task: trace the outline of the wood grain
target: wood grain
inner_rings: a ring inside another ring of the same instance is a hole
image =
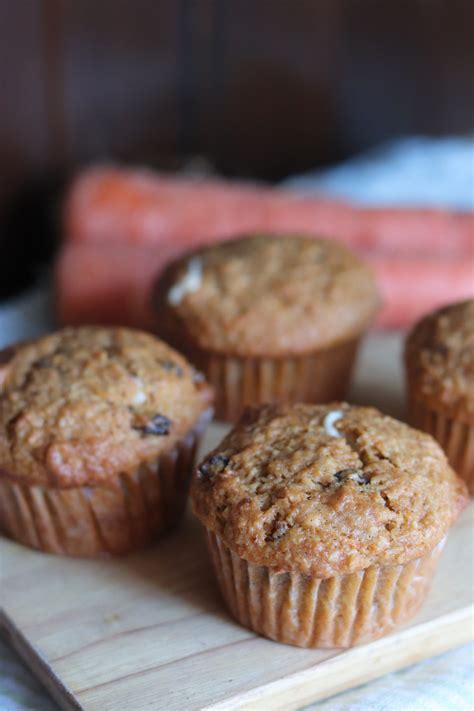
[[[68,133],[67,158],[75,165],[98,158],[155,162],[159,155],[166,152],[174,154],[178,151],[179,99],[179,44],[180,3],[169,0],[153,3],[146,0],[104,0],[99,3],[89,0],[78,3],[66,0],[63,13],[63,56],[62,63],[65,119]]]
[[[103,157],[161,163],[164,154],[204,153],[225,172],[275,178],[343,156],[388,138],[409,133],[471,132],[473,116],[472,85],[474,4],[468,0],[396,2],[337,0],[268,0],[258,3],[248,0],[164,0],[160,2],[117,0],[40,0],[36,2],[0,0],[3,21],[0,26],[0,72],[4,109],[0,115],[0,150],[7,184],[0,191],[0,200],[4,200],[12,179],[28,182],[39,170],[46,175],[61,165],[65,168]]]
[[[183,525],[151,550],[119,560],[80,561],[36,553],[4,539],[0,541],[2,614],[0,624],[22,656],[63,708],[108,709],[225,709],[293,709],[468,641],[473,635],[472,578],[465,572],[472,570],[474,505],[470,506],[452,530],[427,602],[413,623],[376,642],[349,650],[306,650],[282,645],[257,637],[228,617],[214,582],[198,523],[190,514]],[[385,410],[401,414],[401,377],[397,354],[401,341],[394,335],[372,337],[361,355],[353,396],[358,401],[370,400],[370,393],[386,392]],[[222,436],[225,426],[213,425],[204,447],[209,448]]]
[[[55,206],[59,187],[85,163],[104,160],[146,164],[166,170],[183,168],[194,155],[204,156],[218,171],[228,175],[276,179],[350,156],[378,143],[401,135],[471,133],[474,115],[472,83],[474,3],[467,0],[417,0],[401,2],[338,0],[268,0],[264,2],[217,0],[101,0],[14,0],[0,0],[0,79],[3,99],[0,115],[0,262],[11,265],[0,282],[0,299],[22,288],[34,279],[39,265],[49,258],[57,222],[42,219],[42,211]]]

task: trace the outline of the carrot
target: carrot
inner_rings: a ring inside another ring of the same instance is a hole
[[[251,231],[295,231],[333,235],[355,249],[382,250],[395,254],[453,256],[474,254],[474,216],[445,210],[390,208],[358,208],[342,202],[314,197],[304,197],[279,189],[215,180],[195,180],[164,176],[147,170],[136,170],[107,166],[99,166],[84,172],[72,183],[65,205],[64,216],[65,237],[75,242],[157,245],[165,241],[175,241],[189,247],[202,240],[219,239]]]
[[[101,322],[150,327],[154,319],[149,304],[149,292],[155,275],[169,259],[197,246],[254,230],[278,232],[292,231],[333,235],[373,262],[385,302],[378,324],[388,327],[403,326],[437,305],[473,295],[472,259],[474,252],[474,216],[442,210],[359,208],[341,202],[299,195],[265,187],[214,180],[200,181],[163,176],[149,171],[100,166],[80,174],[71,187],[64,206],[65,241],[56,268],[59,319],[64,323]]]
[[[157,273],[167,261],[183,251],[183,245],[172,243],[152,248],[146,246],[66,243],[62,247],[56,266],[57,315],[60,322],[70,324],[91,323],[120,324],[151,329],[160,315],[154,314],[150,304],[150,292]],[[454,258],[442,260],[416,257],[411,258],[372,253],[368,258],[374,267],[383,298],[383,307],[376,325],[387,328],[407,326],[425,313],[445,303],[474,295],[471,261]]]
[[[474,297],[473,265],[471,260],[464,260],[457,258],[441,259],[421,257],[409,259],[381,254],[367,256],[374,269],[383,300],[383,306],[375,325],[387,328],[397,328],[409,326],[427,313],[448,303]]]
[[[116,245],[112,248],[101,244],[70,244],[63,245],[58,256],[55,267],[56,315],[60,323],[71,325],[90,323],[148,328],[153,323],[149,302],[149,290],[157,271],[162,267],[165,261],[174,256],[173,249],[144,247],[131,245]]]

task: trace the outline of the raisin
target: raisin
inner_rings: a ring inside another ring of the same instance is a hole
[[[277,514],[277,517],[272,521],[268,523],[271,527],[265,536],[265,542],[277,542],[281,540],[286,534],[291,526],[285,521],[280,519],[279,514]]]
[[[40,369],[44,368],[48,368],[52,366],[52,361],[51,357],[47,356],[43,356],[35,361],[32,365],[34,368],[38,368]]]
[[[145,435],[165,435],[169,434],[170,428],[172,424],[171,420],[165,416],[160,414],[156,414],[153,418],[143,425],[134,426],[134,428],[140,432]]]
[[[198,467],[197,473],[199,479],[205,479],[215,474],[222,472],[230,461],[229,457],[223,454],[217,454],[206,460]]]
[[[120,356],[122,352],[120,348],[118,348],[116,344],[112,345],[109,345],[104,347],[104,351],[110,359],[114,359]]]
[[[339,482],[346,480],[352,480],[361,485],[369,483],[369,478],[362,472],[353,468],[349,468],[335,473],[334,478]]]
[[[158,362],[164,370],[170,371],[175,373],[177,377],[182,377],[183,375],[183,370],[179,365],[174,362],[170,360],[162,360]]]

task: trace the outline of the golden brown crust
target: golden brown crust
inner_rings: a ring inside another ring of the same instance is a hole
[[[42,486],[65,488],[106,483],[118,474],[134,471],[141,462],[154,460],[164,451],[172,448],[178,440],[194,427],[202,412],[210,406],[210,391],[207,385],[196,378],[193,368],[179,354],[151,335],[134,330],[85,327],[76,329],[68,328],[20,346],[9,354],[9,360],[1,365],[0,390],[0,475]]]
[[[236,427],[199,467],[192,485],[192,495],[196,513],[206,528],[215,533],[242,559],[280,571],[296,571],[322,578],[351,573],[375,565],[399,565],[421,556],[439,543],[467,500],[466,488],[449,466],[443,452],[432,438],[372,409],[336,403],[331,405],[270,405],[248,410]]]
[[[405,358],[409,385],[413,397],[421,399],[434,409],[448,412],[454,417],[470,421],[474,424],[474,300],[468,300],[447,306],[427,316],[415,325],[407,340]]]
[[[284,356],[304,353],[338,344],[361,334],[372,318],[378,305],[378,295],[371,270],[342,245],[334,241],[298,236],[255,235],[204,248],[169,265],[158,280],[154,298],[158,328],[181,329],[183,338],[206,350],[240,356]]]

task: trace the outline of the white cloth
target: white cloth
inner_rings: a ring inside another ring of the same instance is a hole
[[[462,210],[474,211],[474,140],[470,138],[449,138],[437,139],[414,137],[400,141],[396,141],[327,170],[311,172],[285,180],[285,186],[299,192],[312,193],[325,193],[365,204],[374,204],[446,207]]]
[[[49,697],[47,693],[18,657],[0,637],[0,711],[23,711],[27,710],[42,711],[55,711],[58,707]]]
[[[464,209],[474,209],[474,141],[466,139],[409,139],[331,169],[290,179],[284,183],[295,190],[307,192],[325,192],[367,203],[415,204],[422,205],[439,204]],[[322,711],[474,711],[474,645],[470,644],[400,671],[306,708]],[[56,707],[15,654],[0,639],[0,711],[51,711]],[[44,286],[0,306],[0,346],[35,335],[52,327],[49,290]]]
[[[51,290],[48,279],[42,279],[36,287],[16,298],[3,302],[0,306],[0,348],[12,343],[38,336],[54,327]]]

